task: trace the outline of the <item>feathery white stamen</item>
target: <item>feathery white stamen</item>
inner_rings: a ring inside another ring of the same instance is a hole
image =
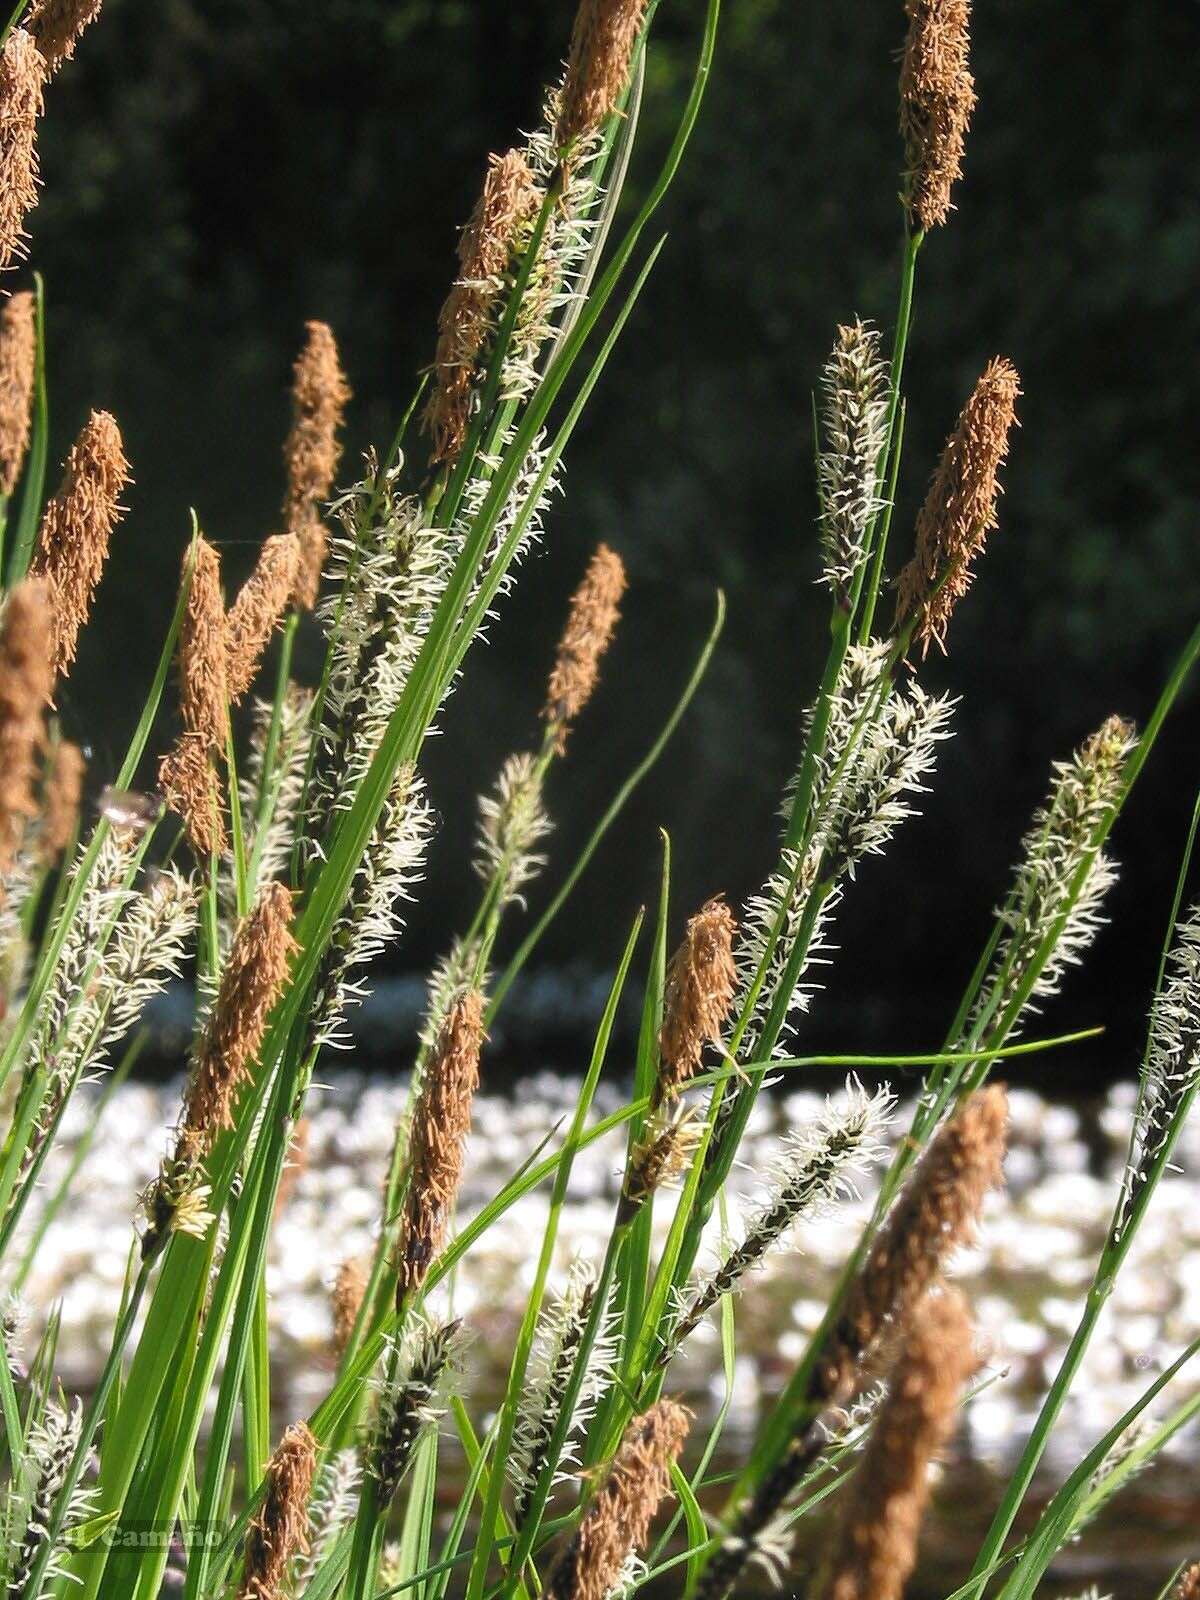
[[[823,446],[818,456],[817,475],[820,515],[819,520],[825,581],[837,595],[846,596],[865,557],[868,527],[884,503],[878,495],[879,462],[885,445],[889,387],[887,370],[879,355],[879,332],[858,321],[838,329],[837,338],[823,371]]]
[[[492,793],[480,797],[474,870],[486,883],[496,881],[498,903],[501,907],[515,901],[523,904],[521,891],[545,863],[547,858],[534,850],[538,842],[549,834],[552,826],[542,804],[542,784],[537,758],[529,754],[517,754],[506,759]]]

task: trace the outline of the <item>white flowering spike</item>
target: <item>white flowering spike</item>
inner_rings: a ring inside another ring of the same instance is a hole
[[[424,1430],[436,1426],[445,1412],[443,1394],[446,1378],[459,1359],[464,1343],[460,1321],[438,1324],[416,1317],[410,1318],[399,1340],[389,1341],[384,1353],[384,1377],[376,1382],[380,1400],[371,1440],[368,1469],[378,1482],[381,1504],[387,1507],[411,1463],[416,1444]]]
[[[766,970],[738,1051],[742,1060],[754,1060],[766,1021],[787,981],[787,971],[810,909],[810,898],[815,891],[819,856],[811,852],[801,867],[795,851],[783,850],[778,870],[769,877],[760,893],[746,900],[735,952],[739,976],[739,993],[732,1015],[740,1016],[761,966],[766,960]],[[816,911],[806,949],[788,993],[782,999],[784,1021],[773,1053],[784,1054],[795,1016],[807,1012],[815,985],[810,976],[814,966],[828,964],[833,947],[827,943],[826,933],[841,893],[837,887],[827,893]],[[772,948],[770,940],[777,927],[781,930]]]
[[[255,699],[248,755],[239,777],[239,784],[247,857],[257,856],[257,884],[281,878],[290,862],[303,796],[311,730],[310,719],[313,701],[312,693],[290,682],[282,698],[278,734],[269,772],[265,770],[274,710],[273,703]],[[264,788],[274,799],[261,840],[257,835],[257,815]]]
[[[541,775],[537,758],[527,753],[508,757],[492,792],[480,797],[474,870],[485,883],[495,882],[498,906],[504,906],[515,901],[523,904],[521,891],[546,862],[546,856],[536,853],[536,845],[549,834],[552,826],[543,806]]]
[[[1051,789],[1046,803],[1035,812],[1008,902],[996,914],[1008,931],[998,945],[989,976],[982,985],[968,1031],[973,1032],[984,1019],[990,1028],[1006,1017],[1023,986],[1030,985],[1020,1013],[1011,1019],[1014,1030],[1022,1015],[1036,1008],[1037,999],[1056,993],[1067,967],[1078,962],[1104,922],[1100,905],[1116,877],[1116,866],[1101,852],[1096,852],[1075,902],[1071,902],[1076,880],[1095,847],[1096,834],[1120,796],[1127,763],[1138,741],[1133,727],[1113,716],[1066,761],[1053,764]],[[1048,954],[1043,948],[1061,918],[1065,922]]]
[[[822,373],[822,444],[817,463],[817,473],[824,580],[836,595],[845,599],[864,560],[869,526],[883,504],[878,492],[881,459],[886,441],[889,383],[887,368],[880,358],[878,332],[858,321],[838,328],[836,341]]]
[[[742,1243],[723,1257],[715,1270],[680,1297],[680,1311],[668,1350],[676,1350],[714,1304],[737,1287],[746,1273],[758,1266],[799,1220],[815,1220],[829,1213],[842,1198],[857,1197],[857,1180],[884,1154],[883,1140],[896,1099],[885,1087],[869,1093],[855,1080],[848,1080],[843,1096],[828,1099],[820,1116],[810,1125],[787,1136],[769,1171],[761,1204],[748,1222]]]
[[[542,1470],[594,1302],[598,1274],[592,1264],[578,1257],[571,1264],[562,1294],[540,1312],[531,1363],[518,1412],[507,1469],[514,1489],[514,1525],[520,1528]],[[601,1313],[561,1455],[556,1466],[555,1483],[565,1480],[566,1468],[576,1460],[576,1442],[611,1381],[617,1353],[617,1331],[610,1297]]]
[[[339,1533],[351,1524],[356,1512],[362,1475],[358,1452],[353,1447],[338,1451],[321,1469],[309,1501],[308,1514],[308,1551],[295,1558],[288,1593],[302,1596],[330,1553]]]
[[[1139,1190],[1155,1168],[1185,1104],[1200,1081],[1200,905],[1194,905],[1177,924],[1175,944],[1168,958],[1165,980],[1152,1004],[1147,1052],[1115,1234],[1118,1240],[1126,1228]]]
[[[70,1410],[50,1401],[42,1414],[29,1428],[25,1453],[16,1479],[9,1489],[5,1513],[8,1541],[6,1572],[8,1593],[18,1600],[40,1600],[55,1590],[55,1584],[64,1576],[61,1561],[68,1535],[92,1513],[94,1496],[92,1492],[77,1485],[71,1493],[69,1505],[39,1583],[31,1587],[33,1572],[50,1537],[50,1524],[80,1443],[83,1412],[78,1400]]]
[[[865,731],[859,758],[842,787],[822,838],[828,859],[826,870],[853,872],[855,864],[868,854],[882,854],[900,823],[917,812],[907,797],[926,791],[924,780],[934,770],[937,744],[951,736],[949,726],[956,702],[947,697],[930,697],[915,682],[904,692],[890,692],[880,716]]]
[[[345,1045],[344,1018],[347,1006],[360,1002],[366,992],[365,980],[352,978],[352,973],[373,961],[403,930],[401,910],[421,876],[434,820],[420,781],[410,769],[401,769],[373,830],[351,884],[349,895],[335,926],[315,987],[313,1007],[313,1036],[320,1044]]]

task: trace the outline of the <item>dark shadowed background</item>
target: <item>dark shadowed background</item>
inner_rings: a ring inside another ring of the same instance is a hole
[[[655,892],[659,823],[672,832],[678,916],[719,888],[740,900],[771,864],[778,792],[797,756],[799,718],[823,660],[825,600],[815,584],[810,394],[836,321],[858,313],[892,330],[899,242],[895,69],[904,24],[899,0],[732,0],[702,121],[664,218],[671,238],[568,457],[568,496],[449,708],[427,769],[445,824],[396,971],[425,969],[474,904],[467,848],[473,801],[509,751],[529,743],[564,600],[600,537],[625,555],[633,587],[602,689],[552,780],[554,867],[532,897],[535,911],[671,702],[709,619],[715,584],[730,594],[727,634],[698,704],[538,955],[540,969],[608,969],[638,903]],[[1143,720],[1200,609],[1195,373],[1200,331],[1200,184],[1193,89],[1200,14],[1195,4],[978,0],[974,34],[980,100],[956,216],[923,250],[909,372],[910,423],[892,545],[898,566],[939,444],[985,360],[1003,352],[1021,369],[1025,392],[998,533],[929,681],[964,697],[924,818],[905,827],[887,860],[866,864],[838,925],[843,954],[803,1036],[811,1048],[930,1048],[944,1032],[1050,765],[1114,709]],[[452,274],[455,228],[470,212],[486,155],[532,124],[568,38],[574,0],[106,0],[104,18],[49,90],[32,261],[47,277],[53,458],[60,459],[90,404],[120,418],[137,479],[92,627],[61,705],[68,731],[92,739],[96,778],[112,771],[156,660],[193,504],[237,579],[278,509],[289,370],[306,317],[334,325],[354,388],[347,466],[369,442],[386,442],[418,368],[431,359],[436,311]],[[1124,872],[1099,949],[1046,1017],[1055,1028],[1104,1021],[1106,1040],[1038,1068],[1041,1079],[1076,1085],[1132,1066],[1199,766],[1194,697],[1169,725],[1114,841]],[[641,193],[669,136],[698,43],[698,0],[662,0],[630,193]],[[300,663],[316,672],[315,634]]]

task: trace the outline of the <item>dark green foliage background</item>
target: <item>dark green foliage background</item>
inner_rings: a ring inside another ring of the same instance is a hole
[[[334,324],[355,387],[350,449],[385,440],[423,362],[485,154],[531,123],[569,34],[572,0],[106,0],[104,17],[49,91],[33,261],[48,277],[53,457],[59,459],[91,403],[120,416],[137,480],[94,625],[61,705],[69,732],[91,738],[98,774],[113,763],[153,666],[193,503],[236,579],[275,522],[290,362],[307,316]],[[446,824],[400,966],[423,966],[464,919],[472,890],[464,852],[473,799],[508,750],[528,740],[564,599],[598,537],[621,548],[634,586],[604,687],[553,782],[556,862],[564,863],[673,696],[721,583],[732,598],[727,636],[698,708],[544,949],[545,962],[611,963],[634,905],[653,892],[659,822],[673,832],[679,914],[718,888],[740,898],[769,865],[777,793],[796,754],[799,716],[823,657],[824,598],[815,585],[810,393],[836,320],[858,313],[891,330],[899,237],[894,85],[903,9],[891,0],[730,0],[710,100],[667,216],[672,238],[568,460],[569,495],[448,712],[428,769]],[[814,1045],[929,1047],[946,1023],[1051,762],[1114,708],[1141,718],[1200,607],[1195,383],[1200,330],[1200,196],[1194,76],[1200,17],[1194,4],[978,0],[975,33],[980,103],[957,215],[923,252],[911,359],[908,446],[893,540],[897,566],[935,453],[975,375],[993,352],[1012,356],[1026,386],[999,534],[930,681],[964,694],[957,738],[946,749],[935,794],[886,862],[868,863],[839,924],[844,953],[805,1037]],[[1054,1075],[1129,1070],[1199,762],[1192,701],[1166,736],[1116,840],[1125,871],[1109,933],[1050,1021],[1110,1023],[1108,1040]],[[632,188],[637,193],[668,136],[697,42],[698,0],[662,0]]]

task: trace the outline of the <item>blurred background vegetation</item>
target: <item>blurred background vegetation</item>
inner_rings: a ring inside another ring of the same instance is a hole
[[[446,821],[398,968],[422,970],[466,919],[474,894],[466,847],[475,793],[529,739],[565,598],[600,537],[625,555],[633,587],[603,687],[552,782],[555,871],[562,871],[675,695],[709,618],[715,584],[729,590],[730,624],[700,702],[538,956],[544,968],[605,969],[656,879],[659,823],[672,832],[678,915],[719,889],[740,900],[770,865],[778,791],[797,755],[799,719],[823,658],[825,601],[815,582],[810,394],[836,321],[859,313],[891,332],[899,241],[895,69],[904,23],[899,0],[732,0],[702,122],[666,213],[671,239],[568,458],[568,494],[447,714],[428,764],[433,796]],[[120,418],[137,479],[93,624],[60,705],[68,733],[90,739],[97,779],[111,772],[154,664],[193,504],[236,581],[277,516],[290,364],[309,316],[334,325],[354,388],[347,462],[389,434],[433,345],[435,315],[452,273],[456,227],[469,214],[486,156],[531,124],[568,38],[574,0],[106,0],[104,17],[49,91],[32,262],[47,276],[53,457],[60,460],[90,404]],[[1200,169],[1194,159],[1195,4],[979,0],[974,31],[979,103],[957,215],[923,252],[909,371],[910,422],[892,546],[897,567],[940,442],[988,356],[1009,354],[1026,388],[998,534],[929,681],[965,697],[933,794],[886,861],[868,862],[840,917],[841,958],[804,1034],[811,1048],[927,1048],[941,1038],[1050,765],[1113,709],[1142,719],[1200,607],[1195,367],[1200,338]],[[1109,1025],[1104,1042],[1039,1069],[1071,1084],[1131,1068],[1195,781],[1200,725],[1193,694],[1169,729],[1115,838],[1124,876],[1096,956],[1046,1020]],[[640,193],[670,133],[698,40],[697,0],[662,0],[630,192]],[[315,673],[315,635],[301,663]]]

